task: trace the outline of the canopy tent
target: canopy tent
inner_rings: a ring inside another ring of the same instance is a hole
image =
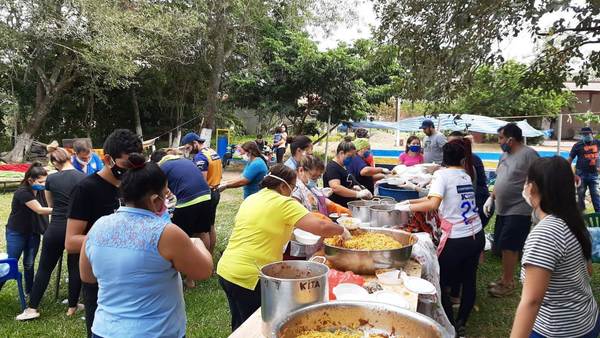
[[[416,117],[404,119],[397,122],[370,121],[348,122],[354,128],[392,129],[404,132],[414,132],[419,131],[422,121],[426,119],[431,119],[439,131],[467,131],[491,134],[497,134],[497,129],[507,124],[507,121],[484,116],[465,114],[459,115],[441,114],[437,117]],[[534,128],[528,124],[527,120],[522,120],[515,123],[522,129],[524,137],[535,137],[544,136],[543,132]]]

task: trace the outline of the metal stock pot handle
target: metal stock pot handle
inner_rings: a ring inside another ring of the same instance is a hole
[[[328,260],[325,257],[321,256],[314,256],[310,258],[309,261],[318,263],[325,264],[325,262]]]

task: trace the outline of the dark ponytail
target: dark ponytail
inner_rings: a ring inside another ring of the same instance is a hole
[[[297,135],[299,136],[292,137],[288,137],[287,141],[290,145],[290,148],[292,157],[293,157],[298,149],[305,150],[310,147],[311,144],[312,146],[312,140],[308,137],[304,135]]]
[[[132,167],[123,175],[120,188],[125,202],[133,202],[134,204],[150,194],[160,194],[167,183],[167,177],[155,162],[147,162],[143,154],[135,153],[130,153],[128,159]]]
[[[576,238],[581,246],[583,254],[586,260],[591,260],[591,242],[590,235],[587,229],[581,213],[577,206],[574,179],[574,175],[570,164],[562,157],[555,156],[553,157],[539,158],[532,163],[528,171],[527,182],[534,184],[540,199],[540,209],[545,213],[562,219]]]
[[[38,162],[33,162],[25,173],[23,180],[19,183],[23,186],[27,186],[30,187],[31,185],[29,181],[29,179],[36,180],[40,177],[43,177],[48,175],[48,174],[42,163]]]
[[[337,147],[336,154],[339,154],[340,152],[347,153],[356,150],[356,148],[350,136],[346,136],[343,141],[340,142]]]
[[[297,176],[296,171],[282,164],[275,164],[270,170],[267,176],[265,176],[261,183],[261,188],[275,189],[283,183],[282,181],[271,176],[278,177],[288,183],[289,186],[293,187],[293,182]]]

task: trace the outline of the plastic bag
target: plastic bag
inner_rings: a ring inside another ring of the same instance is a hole
[[[355,284],[361,286],[363,285],[365,281],[363,277],[359,275],[357,275],[350,271],[345,272],[341,272],[334,269],[330,269],[328,273],[329,298],[329,299],[333,300],[337,299],[333,293],[333,288],[337,286],[338,284],[343,283],[350,283]]]

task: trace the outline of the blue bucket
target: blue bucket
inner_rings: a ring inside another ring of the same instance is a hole
[[[386,183],[382,183],[384,184],[379,185],[378,192],[379,196],[386,196],[394,198],[398,202],[411,199],[415,199],[419,198],[419,194],[417,191],[399,188]]]

